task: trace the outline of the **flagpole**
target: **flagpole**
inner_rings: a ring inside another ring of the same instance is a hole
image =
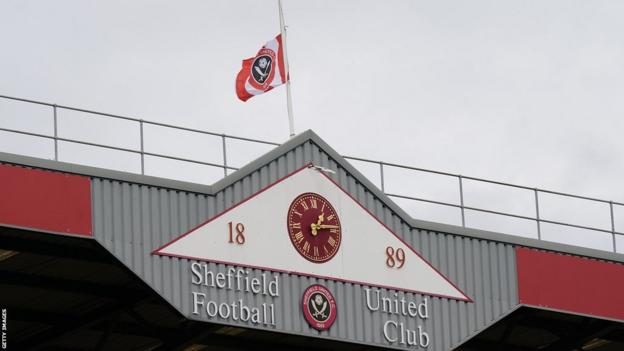
[[[290,137],[293,137],[295,135],[294,126],[294,122],[292,106],[291,89],[290,84],[289,69],[289,65],[287,51],[287,44],[286,31],[283,14],[281,0],[278,0],[279,15],[280,23],[280,31],[282,39],[283,50],[284,56],[284,63],[286,74],[287,105],[288,114],[289,122],[289,127]]]

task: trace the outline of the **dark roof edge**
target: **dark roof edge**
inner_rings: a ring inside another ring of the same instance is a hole
[[[92,177],[95,177],[140,184],[198,193],[212,194],[212,186],[163,178],[132,173],[89,166],[75,164],[51,160],[0,152],[0,162],[51,170]]]
[[[534,248],[624,263],[624,255],[605,251],[546,241],[477,229],[463,227],[414,219],[379,189],[360,172],[311,130],[307,130],[297,135],[231,174],[212,185],[205,185],[131,173],[88,166],[79,165],[57,161],[0,152],[0,162],[65,172],[75,174],[128,182],[204,194],[213,195],[222,189],[254,172],[254,171],[271,162],[287,152],[308,141],[313,142],[391,210],[413,228],[469,237],[473,238]]]

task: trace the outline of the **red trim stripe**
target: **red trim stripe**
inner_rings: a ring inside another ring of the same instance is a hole
[[[86,177],[62,173],[0,164],[0,223],[8,225],[83,236],[92,236],[92,224],[90,178]]]
[[[278,65],[280,73],[281,78],[281,82],[282,84],[286,82],[285,66],[284,61],[284,56],[282,40],[281,34],[279,34],[276,38],[276,39],[278,43]]]
[[[253,61],[253,57],[252,59],[247,59],[242,61],[242,67],[237,76],[236,81],[235,88],[238,98],[244,102],[254,96],[248,92],[245,88],[245,84],[249,77],[250,68]]]
[[[518,277],[519,297],[520,303],[530,305],[612,319],[624,320],[624,265],[620,264],[573,256],[518,247],[516,253]]]

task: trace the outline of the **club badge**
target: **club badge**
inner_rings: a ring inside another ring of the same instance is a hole
[[[262,48],[255,58],[250,68],[251,69],[250,76],[252,79],[249,80],[250,84],[256,89],[265,90],[270,87],[275,75],[276,52],[268,48]]]
[[[314,328],[318,330],[326,330],[331,327],[336,318],[337,310],[335,299],[328,289],[320,285],[312,285],[306,289],[303,295],[303,313],[308,323]]]
[[[268,55],[264,55],[257,57],[254,61],[252,65],[252,75],[256,82],[260,84],[264,84],[268,77],[271,72],[272,66],[272,58]]]

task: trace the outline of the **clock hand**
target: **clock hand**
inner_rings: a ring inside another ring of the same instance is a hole
[[[311,234],[316,237],[318,229],[320,228],[321,224],[324,220],[324,213],[322,213],[318,216],[318,220],[317,223],[311,223]]]
[[[323,225],[317,225],[316,227],[317,231],[319,229],[339,229],[340,227],[336,225],[327,225],[321,224]]]
[[[324,220],[324,214],[323,212],[318,216],[318,220],[316,224],[317,227],[321,225],[321,224]]]

